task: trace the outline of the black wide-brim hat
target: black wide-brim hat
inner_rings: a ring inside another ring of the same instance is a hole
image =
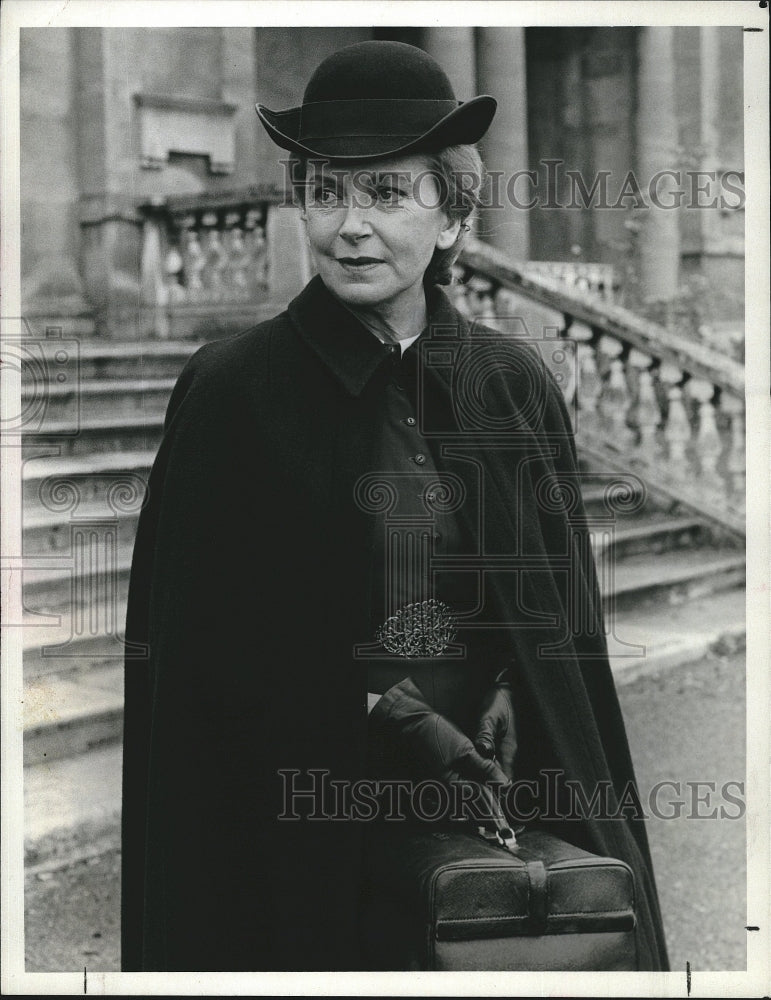
[[[420,48],[396,41],[365,41],[344,48],[332,54],[319,65],[307,85],[301,106],[282,111],[273,111],[258,103],[255,107],[260,120],[271,138],[280,147],[305,157],[344,161],[376,159],[417,152],[434,152],[452,145],[476,143],[486,133],[498,105],[493,97],[484,94],[466,102],[458,101],[447,76],[437,62]]]

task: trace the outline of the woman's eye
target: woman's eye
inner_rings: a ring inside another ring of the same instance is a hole
[[[338,194],[334,188],[323,188],[314,192],[314,199],[317,204],[328,206],[336,204],[338,200]]]
[[[387,205],[394,205],[399,203],[402,198],[402,192],[396,188],[388,187],[386,188],[378,189],[378,197],[381,202]]]

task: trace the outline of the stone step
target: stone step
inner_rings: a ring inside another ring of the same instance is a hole
[[[73,671],[84,670],[117,663],[122,664],[127,652],[123,638],[126,616],[126,596],[109,602],[103,597],[89,605],[90,615],[73,616],[69,608],[62,609],[60,615],[27,617],[22,639],[23,669],[25,681],[51,674],[62,674]]]
[[[99,516],[109,516],[121,513],[126,507],[126,496],[114,496],[114,490],[144,490],[156,452],[151,449],[130,451],[101,451],[83,455],[60,455],[27,458],[23,466],[23,487],[24,525],[31,524],[37,519],[44,520],[50,515],[58,515],[62,521],[77,511],[72,509],[70,501],[77,507],[81,504],[89,504],[102,510]]]
[[[107,838],[119,848],[120,842],[121,790],[122,784],[122,748],[119,742],[113,742],[81,754],[24,768],[24,825],[25,859],[30,866],[52,861],[71,852],[79,859]]]
[[[119,541],[122,549],[132,548],[138,515],[155,452],[147,450],[131,452],[96,452],[89,455],[30,458],[24,463],[23,478],[24,504],[24,552],[30,554],[58,553],[68,549],[70,542],[69,520],[119,518]],[[635,513],[622,515],[608,523],[600,514],[602,491],[592,487],[587,491],[590,503],[596,501],[595,518],[589,517],[596,552],[613,548],[616,560],[632,555],[719,544],[725,542],[709,526],[692,516],[670,516],[664,511],[651,507]]]
[[[703,525],[699,544],[705,543],[729,546],[738,545],[738,536],[727,527],[702,517],[690,507],[663,493],[647,488],[635,472],[626,476],[602,469],[592,457],[586,457],[579,448],[579,466],[584,474],[582,481],[582,496],[589,521],[595,526],[606,520],[619,525],[630,524],[636,519],[654,516],[660,519],[678,519],[683,518],[700,521]]]
[[[743,552],[736,550],[691,549],[684,553],[676,551],[647,552],[618,559],[613,548],[606,548],[602,559],[597,559],[601,590],[606,598],[614,594],[617,601],[635,598],[651,591],[677,589],[689,594],[699,594],[741,585],[744,581],[745,561]],[[126,594],[131,563],[131,547],[127,544],[105,554],[100,545],[96,570],[92,570],[92,559],[79,559],[75,566],[67,565],[61,556],[29,557],[23,570],[23,589],[25,608],[38,613],[59,613],[70,604],[72,592],[77,592],[81,604],[90,601],[107,586],[122,599]]]
[[[713,534],[708,526],[695,517],[667,517],[664,513],[650,512],[643,515],[623,517],[606,528],[591,526],[594,553],[597,559],[602,552],[618,561],[633,556],[704,547],[715,544]]]
[[[51,675],[26,682],[24,688],[24,765],[28,766],[73,756],[121,738],[123,707],[123,666],[118,663],[80,672],[69,671],[67,675]]]
[[[734,591],[703,596],[676,606],[660,595],[643,609],[637,608],[620,613],[607,625],[610,631],[608,642],[612,668],[618,683],[630,682],[642,674],[675,667],[696,661],[710,651],[723,652],[743,646],[746,635],[744,592]],[[84,666],[61,673],[33,679],[25,683],[24,728],[24,760],[33,773],[36,766],[86,753],[102,753],[105,746],[122,738],[123,664],[112,662],[89,668]],[[119,787],[112,792],[119,797]]]
[[[29,613],[24,632],[24,674],[28,679],[87,666],[122,660],[125,651],[120,638],[123,634],[131,557],[127,548],[118,558],[109,579],[109,595],[102,581],[55,566],[42,566],[25,571],[24,584],[25,607]],[[677,551],[628,557],[617,562],[611,554],[597,560],[601,588],[605,594],[604,607],[608,620],[643,609],[653,603],[670,608],[703,596],[742,588],[745,570],[743,554],[735,551],[697,549],[685,553]],[[608,591],[612,585],[615,591],[612,598]]]
[[[131,565],[131,552],[127,549],[107,547],[100,538],[92,549],[90,545],[70,564],[60,556],[39,556],[26,558],[22,574],[22,591],[25,610],[38,614],[62,614],[73,607],[86,615],[99,604],[103,596],[113,595],[116,605],[126,599]]]
[[[91,380],[106,380],[176,378],[189,358],[202,344],[203,340],[177,341],[137,341],[125,342],[88,339],[75,344],[75,351],[69,371],[74,372],[77,382],[84,384]],[[41,352],[32,357],[33,364],[22,367],[23,384],[27,385],[47,369],[40,367]]]
[[[78,522],[90,521],[99,530],[108,530],[115,540],[115,551],[122,565],[132,555],[140,511],[123,514],[110,521],[96,521],[103,516],[101,504],[84,504],[79,508],[77,521],[64,521],[55,514],[44,512],[38,517],[24,518],[24,552],[27,565],[38,561],[37,557],[55,557],[69,564],[72,550],[72,532],[78,530]],[[705,548],[709,543],[709,536],[700,524],[678,519],[671,522],[645,524],[615,528],[613,534],[607,536],[597,533],[593,539],[595,558],[603,557],[618,564],[629,557],[678,551],[685,553],[694,548]],[[35,584],[41,575],[37,570],[29,569],[25,574],[25,584]]]
[[[129,419],[118,417],[105,417],[47,423],[44,434],[28,434],[24,436],[22,456],[30,458],[40,454],[43,449],[49,449],[60,457],[72,456],[77,457],[89,456],[96,452],[111,452],[156,450],[160,442],[163,428],[163,414],[148,414]]]
[[[592,469],[594,475],[585,479],[582,488],[582,499],[587,513],[592,519],[601,520],[612,518],[619,521],[644,511],[658,508],[656,499],[647,494],[645,490],[637,487],[635,479],[629,481],[629,490],[622,503],[613,500],[614,495],[610,488],[610,484],[619,478],[610,473],[602,473]]]
[[[114,379],[110,380],[80,379],[75,385],[72,380],[64,385],[51,384],[46,386],[44,402],[36,416],[26,424],[28,433],[46,434],[52,425],[56,427],[68,421],[76,424],[81,421],[88,422],[102,418],[124,418],[128,421],[134,420],[146,414],[165,414],[167,403],[176,379],[155,377],[150,379]],[[29,409],[36,397],[34,388],[26,387],[22,389],[22,406]]]
[[[733,589],[676,603],[672,602],[669,594],[660,595],[625,612],[619,612],[613,621],[606,621],[610,662],[617,684],[629,683],[641,676],[692,663],[710,653],[726,655],[744,647],[746,640],[746,594],[743,587]]]
[[[744,552],[732,550],[694,549],[684,553],[676,551],[631,556],[622,560],[598,560],[598,574],[606,612],[632,610],[636,607],[643,607],[652,600],[659,601],[664,594],[670,604],[675,604],[744,586],[746,570]]]
[[[23,525],[23,541],[25,560],[34,561],[37,556],[57,556],[62,559],[69,559],[72,546],[72,531],[77,529],[78,523],[89,522],[93,525],[99,521],[98,531],[103,527],[115,532],[117,539],[117,550],[119,554],[132,553],[138,523],[139,511],[113,516],[109,521],[104,517],[102,505],[84,503],[78,507],[77,520],[63,520],[61,516],[44,510],[39,517],[25,517]]]

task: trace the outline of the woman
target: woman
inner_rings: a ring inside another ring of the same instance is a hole
[[[302,107],[279,113],[256,107],[271,138],[290,153],[317,275],[282,314],[250,331],[201,348],[186,366],[173,391],[134,550],[126,633],[147,655],[127,660],[124,770],[123,961],[124,970],[355,969],[361,967],[359,911],[365,823],[356,821],[345,794],[364,778],[406,765],[413,777],[463,778],[478,789],[557,770],[590,792],[605,781],[619,797],[634,775],[605,651],[596,582],[585,533],[553,499],[556,480],[575,473],[574,445],[561,395],[535,352],[483,329],[471,331],[442,291],[477,199],[482,167],[473,146],[490,125],[496,102],[486,95],[460,105],[439,65],[418,49],[394,42],[369,42],[345,48],[322,63],[307,86]],[[632,819],[565,821],[561,834],[581,847],[628,861],[636,873],[639,899],[638,945],[643,968],[665,967],[666,957],[644,828]]]

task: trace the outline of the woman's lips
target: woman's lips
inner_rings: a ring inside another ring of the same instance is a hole
[[[382,260],[369,257],[362,256],[354,258],[347,257],[345,258],[337,258],[337,262],[345,269],[351,272],[358,272],[375,267],[383,262]]]

